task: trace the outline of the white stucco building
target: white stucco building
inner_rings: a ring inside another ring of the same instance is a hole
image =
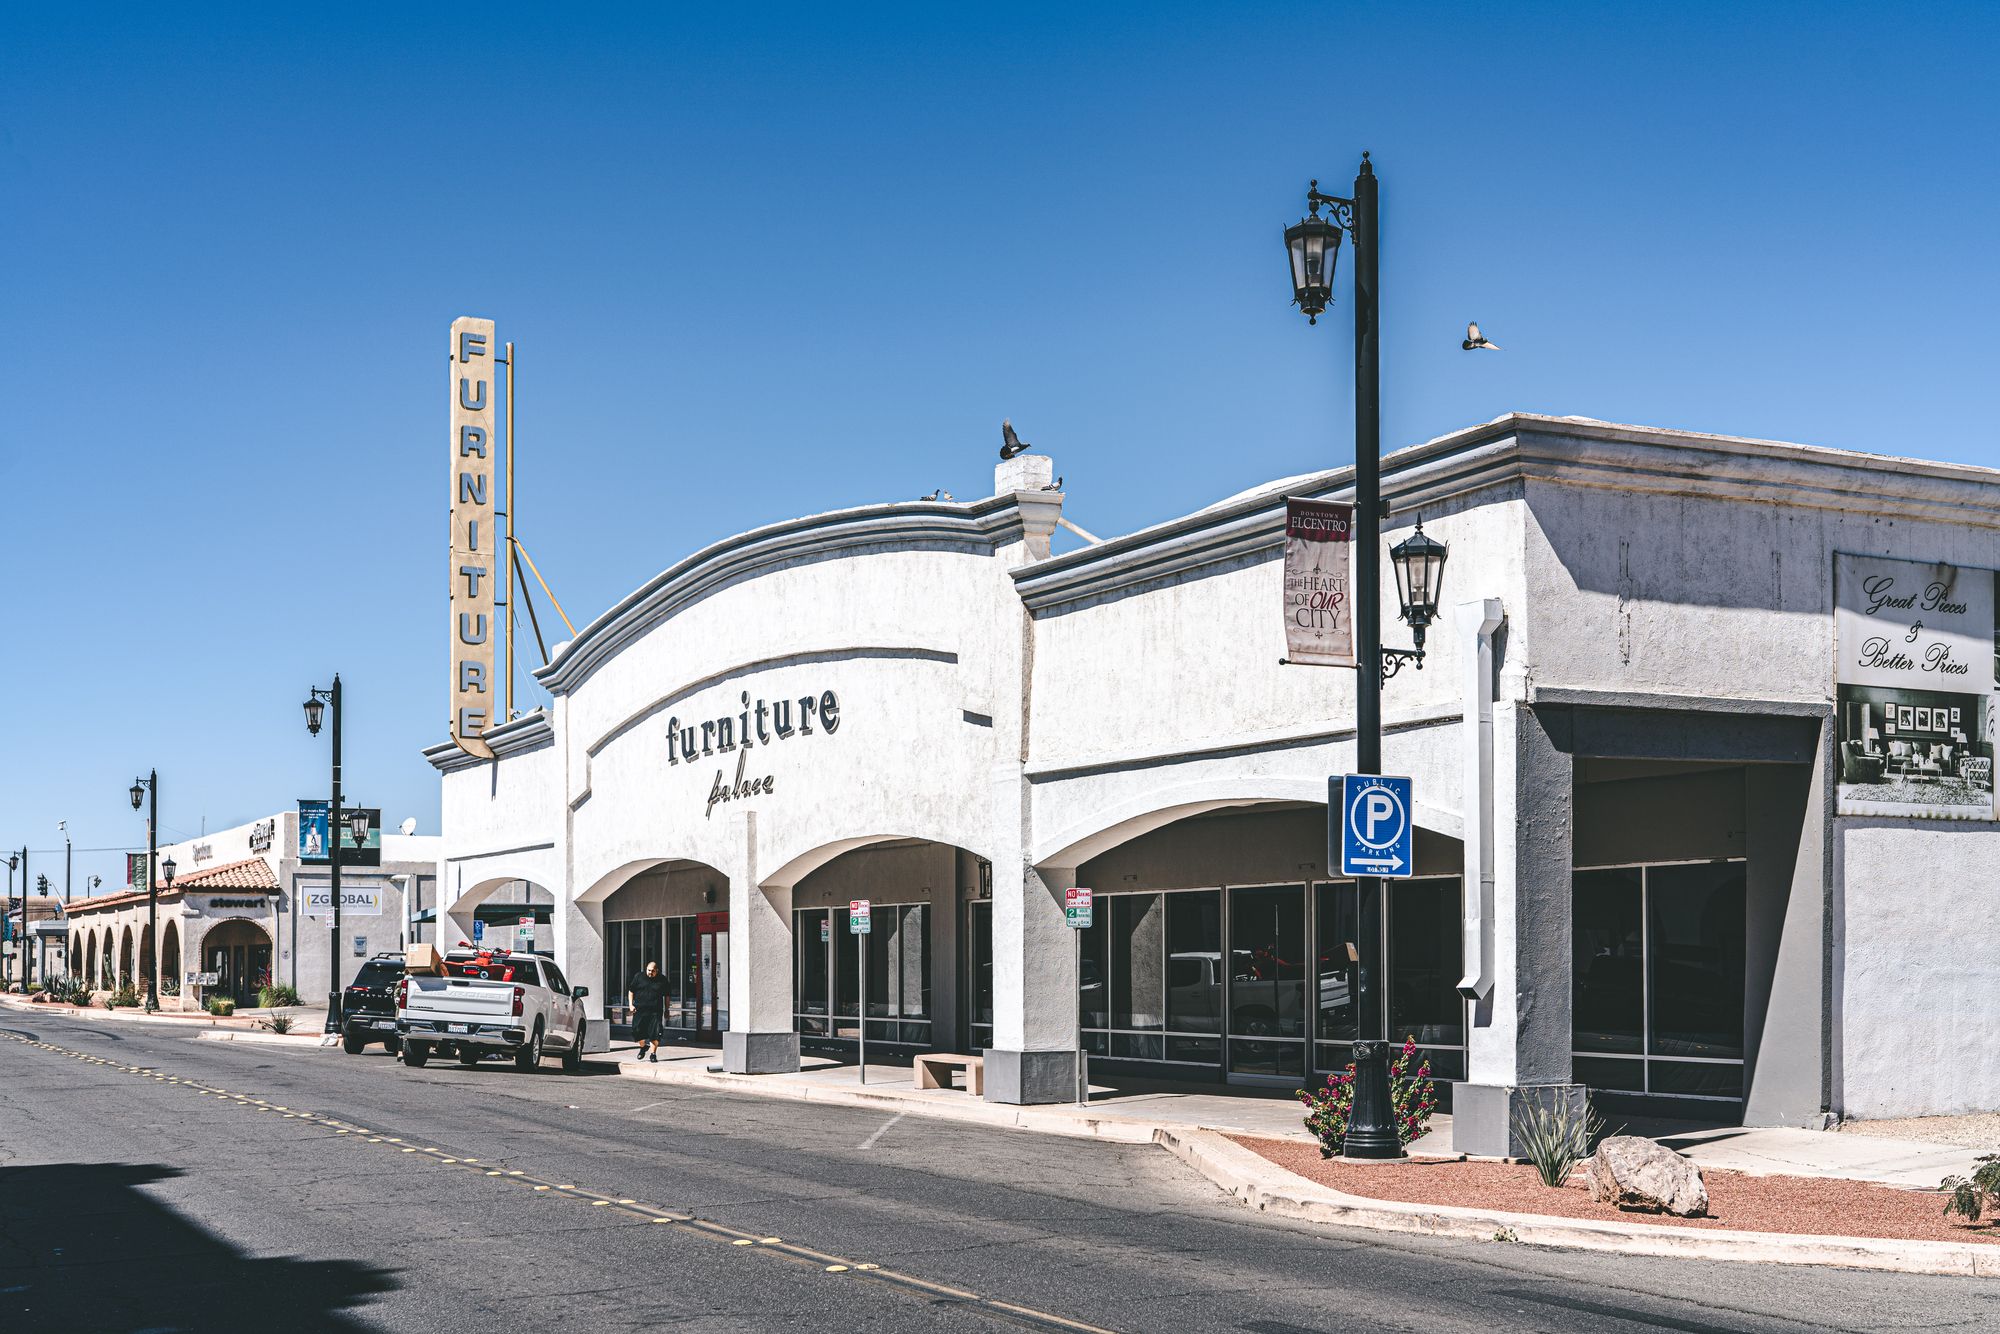
[[[198,1009],[206,996],[225,995],[247,1006],[265,982],[291,984],[309,1004],[327,997],[335,947],[328,910],[330,874],[323,861],[303,857],[296,810],[159,847],[157,866],[176,863],[172,883],[158,875],[157,902],[163,1009]],[[401,950],[409,939],[433,939],[417,919],[436,901],[440,837],[433,835],[380,834],[377,865],[343,865],[339,979],[344,986],[364,959],[375,953]],[[128,981],[143,993],[153,954],[145,887],[132,886],[69,905],[69,968],[100,991]],[[213,973],[217,981],[201,985],[193,977]]]
[[[1512,415],[1397,452],[1383,461],[1386,542],[1422,521],[1451,551],[1429,661],[1385,686],[1385,770],[1415,779],[1418,875],[1366,896],[1326,866],[1326,781],[1352,764],[1353,674],[1281,664],[1280,569],[1285,496],[1346,497],[1346,468],[1261,486],[1182,518],[1053,557],[1048,546],[1063,501],[1036,455],[1003,464],[993,498],[864,507],[772,524],[683,557],[595,621],[538,673],[555,704],[488,732],[492,762],[432,747],[444,788],[440,904],[462,936],[483,899],[520,880],[548,893],[557,959],[591,990],[596,1047],[630,969],[657,957],[680,986],[673,1023],[721,1036],[730,1070],[784,1071],[808,1048],[839,1049],[865,1020],[872,1045],[985,1052],[987,1097],[1026,1103],[1071,1097],[1079,991],[1094,1072],[1297,1085],[1345,1061],[1353,1038],[1414,1036],[1453,1084],[1460,1148],[1502,1153],[1519,1100],[1567,1087],[1762,1123],[1963,1110],[2000,1104],[2000,955],[1985,947],[2000,926],[2000,828],[1992,819],[1991,671],[1953,696],[1836,685],[1836,556],[1947,563],[1970,581],[2000,566],[2000,471],[1564,418]],[[1061,894],[1081,883],[1100,897],[1079,970]],[[873,901],[866,997],[845,906]],[[1901,813],[1920,787],[1965,802],[1953,822]],[[1408,642],[1385,585],[1385,643]],[[1877,814],[1840,815],[1851,782]]]

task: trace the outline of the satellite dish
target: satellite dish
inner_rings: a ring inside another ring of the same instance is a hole
[[[404,819],[399,828],[399,832],[405,836],[413,835],[417,827],[417,822],[414,817]]]

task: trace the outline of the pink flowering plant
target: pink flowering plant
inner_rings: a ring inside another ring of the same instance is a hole
[[[1389,1069],[1393,1114],[1400,1143],[1406,1146],[1421,1135],[1436,1107],[1436,1095],[1428,1057],[1419,1059],[1414,1038],[1407,1038],[1398,1056],[1391,1063]],[[1324,1157],[1336,1157],[1341,1153],[1352,1105],[1356,1067],[1351,1061],[1344,1070],[1329,1072],[1320,1091],[1298,1090],[1296,1094],[1306,1109],[1305,1126],[1318,1140]]]

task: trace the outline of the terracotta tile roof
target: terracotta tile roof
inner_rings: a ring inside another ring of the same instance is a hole
[[[202,892],[225,891],[254,891],[276,893],[279,887],[275,874],[267,861],[259,856],[177,876],[170,889],[162,878],[157,884],[162,897],[173,898],[188,890]],[[73,902],[69,909],[71,915],[115,909],[146,900],[145,891],[129,890]]]
[[[268,862],[260,856],[246,859],[180,875],[174,882],[175,890],[277,890],[280,886]]]

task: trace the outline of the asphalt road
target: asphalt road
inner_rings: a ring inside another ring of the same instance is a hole
[[[897,1330],[1086,1329],[1304,1334],[1332,1330],[1757,1331],[1934,1329],[2000,1319],[2000,1283],[1635,1258],[1394,1237],[1275,1222],[1234,1205],[1164,1152],[662,1086],[596,1069],[579,1077],[437,1063],[413,1072],[381,1054],[193,1040],[130,1024],[8,1013],[0,1014],[0,1331],[410,1330],[529,1334],[542,1330]]]

